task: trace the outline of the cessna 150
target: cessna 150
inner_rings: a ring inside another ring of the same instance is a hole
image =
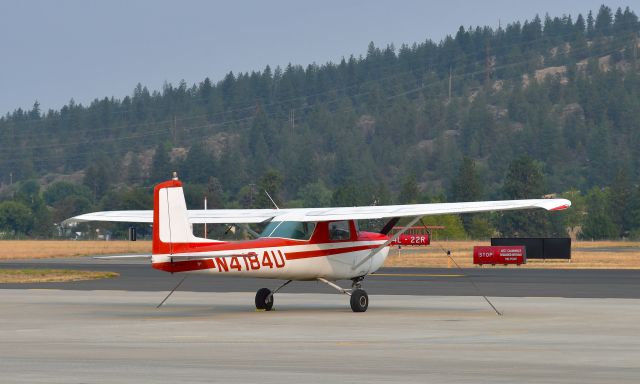
[[[274,303],[274,294],[292,281],[315,280],[325,283],[350,297],[350,305],[354,312],[366,312],[369,302],[368,294],[361,288],[363,279],[380,268],[388,255],[390,245],[403,231],[387,236],[400,217],[412,218],[404,228],[409,228],[425,215],[434,215],[541,208],[552,211],[564,210],[572,204],[567,199],[538,199],[448,203],[328,208],[187,210],[181,181],[174,175],[173,179],[159,184],[154,189],[154,211],[113,211],[89,213],[71,218],[66,222],[100,221],[153,223],[152,254],[147,256],[153,268],[172,273],[201,273],[213,275],[228,275],[286,280],[273,291],[267,288],[258,289],[255,299],[255,308],[270,311]],[[267,226],[255,240],[219,241],[194,236],[191,225],[201,223],[221,223],[246,225],[250,223],[263,223]],[[355,221],[366,219],[390,219],[379,233],[360,231]],[[352,280],[351,288],[343,288],[335,283],[339,280]]]

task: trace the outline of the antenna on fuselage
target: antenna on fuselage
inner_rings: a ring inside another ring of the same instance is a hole
[[[270,200],[277,210],[279,210],[279,208],[275,202],[267,191],[268,190],[264,190],[265,193]]]
[[[177,172],[175,171],[173,172],[172,173],[172,180],[177,181],[178,179]]]

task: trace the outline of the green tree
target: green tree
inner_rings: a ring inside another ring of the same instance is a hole
[[[368,206],[373,204],[375,199],[375,190],[369,185],[353,182],[347,182],[344,184],[336,188],[333,193],[331,201],[332,206],[346,207],[353,206]]]
[[[153,184],[168,180],[171,176],[171,172],[173,171],[169,156],[170,144],[159,144],[156,148],[152,163],[150,172],[149,177],[149,182]]]
[[[279,207],[283,207],[283,201],[281,195],[282,181],[282,176],[278,171],[271,169],[266,172],[260,180],[258,184],[258,192],[256,198],[256,203],[258,208],[274,208],[273,202]],[[265,192],[266,190],[273,200],[272,202]]]
[[[42,195],[47,205],[54,206],[58,202],[70,196],[76,196],[80,197],[91,198],[92,192],[86,186],[65,181],[58,181],[49,185]]]
[[[217,177],[210,176],[208,181],[207,188],[207,204],[209,209],[220,209],[224,208],[225,202],[225,197],[223,188],[221,183]]]
[[[416,177],[414,174],[410,174],[405,178],[403,183],[399,194],[397,199],[400,204],[414,204],[419,203],[420,190],[418,186]]]
[[[609,216],[618,229],[618,236],[623,237],[628,236],[633,226],[633,188],[626,170],[622,168],[616,175],[609,190],[608,199]]]
[[[67,195],[69,196],[62,197],[56,200],[52,205],[53,208],[52,217],[53,222],[59,223],[68,218],[91,211],[92,205],[89,197],[82,195]]]
[[[503,197],[506,199],[524,199],[541,198],[544,194],[544,178],[540,166],[527,156],[522,156],[511,162],[503,187]],[[548,236],[551,229],[547,214],[538,210],[528,210],[523,212],[512,213],[506,212],[498,215],[498,219],[497,228],[503,236],[524,237],[541,237]]]
[[[483,191],[482,184],[473,159],[465,156],[462,160],[459,169],[452,182],[451,189],[451,194],[453,201],[463,202],[480,200],[483,196]]]
[[[587,202],[587,215],[582,228],[581,238],[587,240],[618,239],[619,231],[612,219],[607,208],[607,204],[609,191],[597,188],[593,188],[588,194],[586,198]]]
[[[582,195],[580,191],[573,189],[562,194],[561,197],[571,201],[571,208],[556,213],[552,216],[558,216],[561,221],[563,228],[565,228],[572,233],[578,233],[584,224],[584,221],[587,214],[587,204],[585,196]]]
[[[182,168],[181,169],[181,178],[187,180],[191,183],[206,183],[211,175],[215,173],[215,160],[212,154],[207,150],[204,142],[200,142],[193,145],[189,151]]]
[[[27,234],[31,228],[33,223],[32,211],[22,203],[15,201],[5,201],[0,204],[0,228],[3,232],[7,232],[11,235]]]
[[[452,181],[451,192],[453,201],[464,202],[481,200],[483,196],[482,184],[473,159],[468,157],[464,157],[461,163],[457,174]],[[473,238],[486,238],[488,233],[489,237],[494,231],[490,223],[487,215],[471,214],[462,214],[461,219],[466,232]]]
[[[119,167],[118,161],[114,159],[110,159],[105,153],[98,153],[90,162],[83,179],[83,184],[92,191],[94,201],[96,201],[103,197],[105,193],[109,190],[111,186],[116,180],[116,171]]]
[[[473,239],[480,240],[486,240],[492,237],[496,232],[495,228],[491,221],[490,216],[483,214],[473,214],[466,227],[464,228],[468,236]]]
[[[428,226],[442,226],[445,228],[441,230],[436,230],[432,232],[432,238],[434,241],[443,240],[459,240],[466,239],[467,235],[462,224],[462,222],[459,215],[439,215],[437,216],[427,216],[423,218],[423,222]]]
[[[605,35],[610,34],[613,20],[612,10],[608,6],[602,5],[601,6],[595,20],[595,32],[599,35]]]
[[[51,213],[48,208],[47,208],[40,192],[40,184],[35,180],[26,180],[28,181],[21,182],[14,198],[17,201],[22,203],[30,209],[31,213],[31,224],[27,230],[26,233],[31,236],[42,238],[51,237],[53,230],[53,225]]]
[[[304,207],[327,207],[331,205],[332,193],[330,189],[326,187],[323,181],[319,180],[319,181],[312,183],[307,184],[301,188],[298,192],[298,198],[301,200]]]

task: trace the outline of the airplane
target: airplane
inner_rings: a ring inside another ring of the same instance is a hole
[[[182,184],[174,172],[172,179],[158,184],[154,189],[154,211],[112,211],[88,213],[65,220],[66,223],[98,221],[153,223],[151,255],[145,255],[151,262],[152,268],[172,273],[192,273],[285,280],[276,289],[260,288],[255,295],[255,308],[269,312],[274,306],[274,294],[293,281],[319,281],[350,297],[350,305],[353,312],[366,312],[370,300],[362,285],[363,280],[382,266],[389,252],[389,247],[405,230],[400,230],[392,236],[387,235],[401,218],[410,218],[410,222],[402,228],[408,229],[424,216],[541,208],[551,211],[566,210],[572,203],[565,199],[539,199],[423,204],[327,208],[187,210]],[[267,226],[254,240],[224,241],[197,237],[193,234],[192,223],[220,223],[240,225],[247,229],[249,223],[262,223]],[[358,230],[357,219],[388,219],[380,233]],[[351,280],[351,288],[344,288],[336,283],[341,280]],[[111,259],[130,256],[101,257]]]

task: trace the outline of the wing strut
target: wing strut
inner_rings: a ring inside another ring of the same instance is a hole
[[[393,217],[395,218],[391,218],[384,226],[381,230],[380,233],[385,235],[389,233],[398,222],[401,219],[398,217]]]
[[[401,235],[417,222],[423,216],[415,216],[408,224],[404,226],[404,228],[396,233],[391,237],[384,243],[378,247],[374,249],[365,257],[358,263],[351,268],[354,270],[358,268],[369,260],[378,253],[384,248],[386,247],[394,241]]]

